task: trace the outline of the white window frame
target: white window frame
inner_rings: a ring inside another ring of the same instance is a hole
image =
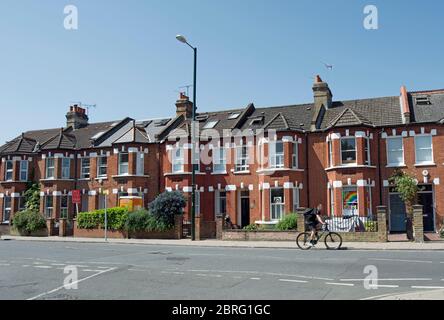
[[[118,158],[118,175],[129,175],[129,154],[128,152],[120,152]],[[126,161],[122,161],[122,157],[125,156],[128,158],[128,160]]]
[[[415,135],[414,139],[415,143],[415,164],[418,165],[429,165],[427,164],[433,165],[434,163],[433,143],[433,136],[428,134],[424,134],[426,135]],[[431,160],[429,161],[418,161],[418,153],[417,140],[421,138],[426,138],[430,139],[430,147],[428,148],[422,148],[419,150],[429,150],[430,152],[430,156]]]
[[[294,142],[292,146],[292,168],[294,169],[298,169],[299,167],[299,144],[298,142]]]
[[[275,141],[271,141],[269,144],[269,148],[270,160],[269,167],[273,169],[275,169],[284,168],[285,154],[284,144],[282,140],[279,140]],[[277,147],[278,145],[282,147],[282,151],[278,152],[277,151]]]
[[[334,167],[333,158],[333,141],[330,139],[329,138],[328,145],[328,157],[329,165],[330,167]]]
[[[69,214],[69,195],[63,195],[61,196],[60,197],[60,218],[65,219],[67,219]],[[66,206],[64,206],[64,203],[63,203],[66,198]]]
[[[340,143],[341,143],[340,147],[341,149],[341,164],[344,165],[356,165],[357,163],[357,144],[356,137],[352,136],[348,137],[341,137]],[[354,142],[354,149],[345,150],[342,149],[342,142],[345,140],[353,140]],[[351,152],[354,150],[354,160],[346,160],[344,161],[343,153],[346,152]]]
[[[70,179],[71,175],[71,171],[70,173],[71,167],[71,159],[66,157],[65,157],[61,159],[61,168],[62,166],[61,174],[61,178],[64,179]],[[68,165],[66,168],[66,162],[65,162],[66,160]]]
[[[28,180],[29,167],[29,163],[28,160],[21,160],[19,166],[20,164],[20,166],[19,180],[22,182],[27,182]],[[23,166],[24,164],[24,168]]]
[[[344,210],[345,212],[344,203],[344,190],[347,189],[352,189],[356,190],[357,194],[357,200],[355,212],[352,214],[355,216],[359,216],[359,205],[360,201],[359,196],[359,190],[357,186],[355,185],[351,185],[353,186],[344,186],[342,190],[342,205],[341,203],[342,209],[342,216],[344,216]],[[349,216],[348,214],[347,216]]]
[[[176,146],[172,151],[172,173],[183,173],[184,171],[185,164],[184,157],[184,153],[185,155],[184,149],[178,146]]]
[[[332,186],[329,190],[330,192],[330,215],[331,217],[335,217],[335,190]]]
[[[108,157],[106,156],[101,156],[97,157],[97,178],[106,178],[107,176],[108,170]],[[101,169],[105,169],[105,173],[101,173]],[[103,164],[102,160],[105,160],[105,164]]]
[[[213,173],[226,173],[226,154],[227,156],[226,148],[222,147],[218,147],[213,149]]]
[[[404,148],[404,140],[402,136],[397,136],[395,137],[387,137],[386,141],[387,157],[387,166],[395,166],[393,167],[399,166],[403,166],[405,165]],[[401,152],[402,154],[402,162],[400,163],[396,162],[392,162],[390,161],[391,159],[390,154],[392,154],[396,152]],[[394,149],[390,146],[390,142],[392,142],[396,140],[400,140],[401,142],[401,149]]]
[[[3,199],[3,223],[7,223],[10,221],[12,212],[12,197],[8,196],[5,196]],[[7,198],[9,202],[9,206],[7,206]],[[8,215],[7,213],[8,211]],[[7,216],[7,220],[6,218]]]
[[[55,177],[55,158],[53,157],[48,157],[45,162],[46,166],[45,175],[46,179],[54,179]],[[49,164],[52,163],[51,165]]]
[[[136,175],[139,176],[143,176],[144,174],[145,167],[144,164],[144,154],[143,152],[139,152],[138,154],[137,152],[136,169]]]
[[[224,214],[226,214],[226,207],[227,195],[226,191],[220,190],[216,190],[215,193],[215,214],[216,216],[220,216]],[[222,204],[221,206],[223,200],[225,203],[225,211],[221,210]],[[223,196],[221,195],[224,194]]]
[[[284,188],[271,188],[270,191],[270,220],[273,221],[279,221],[283,219],[285,215],[285,192]],[[274,193],[272,192],[277,190],[281,190],[282,192],[282,202],[280,203],[274,203],[272,194]],[[273,211],[275,211],[275,217],[273,217]]]
[[[236,146],[236,155],[235,168],[235,172],[245,172],[249,170],[249,148],[248,146],[243,144],[244,145],[240,145]],[[245,150],[245,155],[244,153]]]
[[[300,192],[299,188],[295,187],[294,187],[292,191],[293,203],[293,212],[297,212],[297,211],[300,207]]]
[[[18,199],[18,211],[20,212],[25,210],[26,208],[26,200],[24,196],[20,196]]]
[[[54,209],[54,200],[52,195],[46,195],[44,201],[45,201],[44,208],[46,218],[52,218]],[[51,199],[51,206],[48,206],[48,200]]]
[[[90,158],[81,158],[81,162],[80,166],[81,172],[81,179],[90,179],[91,175],[91,162]],[[87,166],[86,164],[87,162]]]
[[[364,164],[368,166],[371,166],[371,149],[370,139],[369,137],[365,137],[365,142],[364,149],[367,149],[365,150],[364,150],[366,155],[365,156],[364,160]]]
[[[14,179],[14,162],[11,160],[7,160],[5,163],[5,181],[13,181]],[[8,165],[12,166],[8,169]]]

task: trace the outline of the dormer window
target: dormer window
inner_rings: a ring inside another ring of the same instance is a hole
[[[258,117],[253,119],[252,119],[250,123],[251,126],[258,125],[262,125],[264,121],[264,118],[262,117]]]
[[[430,100],[430,97],[428,96],[419,96],[417,97],[416,98],[416,104],[419,105],[430,105],[432,104]]]
[[[231,113],[228,117],[228,119],[233,120],[233,119],[237,119],[240,115],[240,113]]]

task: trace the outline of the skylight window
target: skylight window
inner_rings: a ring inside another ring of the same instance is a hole
[[[237,119],[240,115],[240,113],[231,113],[228,118],[229,119]]]
[[[263,124],[263,117],[257,117],[259,118],[254,118],[250,123],[250,125],[259,125]]]
[[[96,140],[97,139],[104,134],[104,132],[100,132],[98,133],[91,138],[94,140]]]
[[[429,97],[427,96],[420,96],[416,97],[416,104],[419,105],[431,105],[431,102]]]
[[[200,122],[206,121],[208,119],[208,115],[198,115],[197,117],[196,115],[196,120]]]
[[[203,128],[206,129],[212,129],[217,125],[219,121],[209,121],[208,124],[207,122]]]

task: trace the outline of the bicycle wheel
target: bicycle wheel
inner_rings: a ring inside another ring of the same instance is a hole
[[[298,246],[301,250],[308,250],[312,248],[312,246],[310,246],[310,238],[311,234],[307,232],[303,233],[300,233],[297,237],[296,242]]]
[[[339,233],[329,232],[325,237],[324,242],[327,249],[332,250],[338,250],[341,248],[342,244],[342,238]]]

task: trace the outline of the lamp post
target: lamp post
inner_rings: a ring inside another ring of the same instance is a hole
[[[197,109],[196,102],[196,91],[197,69],[197,48],[190,45],[185,37],[181,35],[177,35],[176,38],[178,41],[187,45],[194,51],[194,66],[193,89],[193,98],[192,121],[191,129],[192,155],[192,196],[191,219],[191,237],[192,241],[195,241],[195,232],[196,198],[196,188],[195,184],[196,168],[195,158],[196,152],[196,140],[195,131],[196,109]]]

